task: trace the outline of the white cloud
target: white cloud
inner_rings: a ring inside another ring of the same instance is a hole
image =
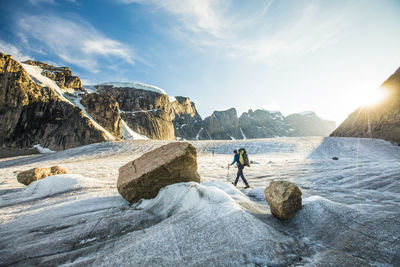
[[[25,45],[37,52],[43,50],[56,54],[65,62],[79,65],[84,68],[92,72],[97,72],[99,64],[100,56],[109,59],[117,58],[130,64],[134,64],[135,55],[133,50],[126,45],[120,42],[107,37],[98,31],[90,24],[79,19],[71,20],[54,16],[31,16],[20,19],[17,26],[18,34]],[[36,47],[37,40],[42,47]],[[33,40],[36,42],[31,42]]]
[[[56,3],[55,0],[29,0],[31,4],[36,5],[37,5],[41,3],[54,4]]]
[[[125,4],[134,3],[153,6],[157,10],[163,10],[177,17],[189,34],[180,36],[193,44],[219,49],[220,53],[232,57],[242,57],[257,60],[266,60],[273,61],[285,56],[302,55],[315,51],[334,42],[337,34],[343,27],[344,23],[339,10],[332,10],[321,5],[310,4],[301,6],[294,3],[287,6],[287,10],[291,10],[290,15],[275,17],[272,7],[277,1],[269,1],[261,3],[249,2],[247,10],[232,8],[232,0],[189,0],[185,1],[175,0],[119,0]],[[168,29],[177,33],[176,29]],[[208,36],[201,33],[208,33]]]
[[[186,29],[192,32],[197,33],[203,32],[208,33],[217,38],[222,38],[226,35],[226,31],[228,24],[224,16],[223,12],[228,4],[229,0],[187,0],[183,1],[179,0],[119,0],[125,4],[136,3],[150,5],[152,5],[159,9],[162,9],[175,16],[182,24]]]
[[[8,55],[12,55],[13,58],[18,61],[21,62],[25,61],[29,59],[32,59],[32,57],[30,57],[21,52],[20,49],[13,45],[0,40],[0,52],[2,52]]]

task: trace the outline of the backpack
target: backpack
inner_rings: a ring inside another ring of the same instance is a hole
[[[250,165],[247,152],[244,148],[240,148],[239,151],[239,161],[240,165],[244,167],[245,166],[251,167],[250,166]]]

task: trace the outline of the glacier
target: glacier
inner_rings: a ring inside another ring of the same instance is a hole
[[[54,265],[71,266],[93,265],[98,266],[206,266],[400,266],[400,232],[400,147],[382,140],[351,138],[296,137],[223,141],[192,141],[198,151],[198,164],[201,183],[179,183],[163,188],[156,198],[129,205],[117,192],[116,185],[119,167],[145,153],[170,142],[158,140],[142,140],[114,141],[88,145],[54,153],[0,159],[0,266]],[[272,180],[285,180],[296,183],[303,193],[303,208],[289,221],[280,221],[271,215],[263,190]],[[38,166],[47,167],[61,164],[70,174],[51,176],[25,187],[16,181],[16,173]],[[226,169],[233,157],[232,150],[245,147],[253,164],[243,171],[252,188],[244,190],[241,183],[236,189],[230,182],[236,175],[235,169]],[[340,160],[331,160],[334,155]]]

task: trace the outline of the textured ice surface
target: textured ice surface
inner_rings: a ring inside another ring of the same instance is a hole
[[[100,143],[49,154],[0,159],[0,265],[42,265],[157,266],[161,265],[178,266],[199,265],[236,266],[240,265],[257,266],[399,266],[400,236],[400,148],[384,141],[371,139],[302,137],[227,141],[192,141],[198,150],[198,162],[202,183],[181,183],[165,187],[157,197],[131,206],[117,193],[116,184],[119,167],[145,153],[170,141],[141,140]],[[303,207],[290,221],[282,222],[271,215],[263,193],[264,188],[273,180],[286,180],[296,183],[303,192]],[[236,175],[236,168],[226,169],[233,158],[232,150],[245,146],[253,163],[244,173],[252,188],[248,189],[235,188],[229,183]],[[73,174],[52,176],[33,183],[26,187],[16,181],[15,173],[35,167],[48,167],[59,164]],[[331,160],[336,155],[340,160]]]

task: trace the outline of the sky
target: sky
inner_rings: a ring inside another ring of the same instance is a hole
[[[351,0],[347,1],[299,0],[254,0],[250,1],[230,0],[100,0],[94,1],[72,0],[0,0],[0,50],[21,62],[30,58],[57,66],[67,66],[87,84],[115,81],[134,81],[155,85],[165,90],[169,95],[190,97],[203,118],[210,115],[215,110],[224,110],[235,106],[239,115],[249,109],[280,110],[284,115],[313,109],[321,118],[341,122],[360,105],[371,101],[382,82],[400,67],[400,0]]]

